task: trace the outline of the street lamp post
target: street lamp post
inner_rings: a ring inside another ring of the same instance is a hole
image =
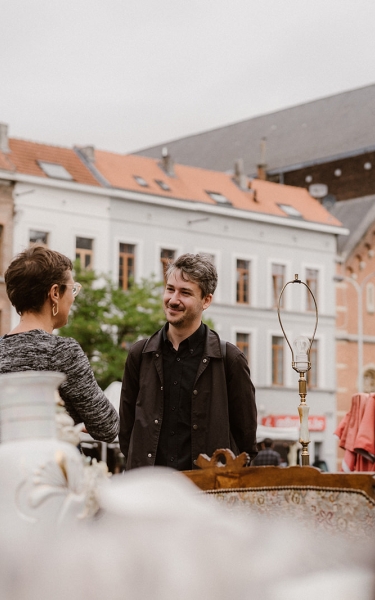
[[[352,284],[357,294],[357,344],[358,378],[357,385],[358,393],[363,393],[363,376],[362,372],[363,368],[363,348],[364,344],[363,337],[363,290],[364,286],[371,278],[375,276],[375,271],[373,271],[362,280],[360,284],[354,279],[351,277],[338,275],[333,278],[337,282],[341,282],[345,281]]]

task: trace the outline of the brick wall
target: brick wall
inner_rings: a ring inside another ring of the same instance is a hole
[[[370,223],[367,232],[345,263],[339,267],[339,274],[352,279],[355,283],[344,281],[337,284],[336,297],[336,331],[337,335],[336,348],[337,390],[337,418],[339,423],[351,407],[352,396],[358,392],[358,317],[359,299],[362,292],[363,353],[363,363],[359,370],[363,383],[363,391],[375,391],[375,381],[364,381],[364,372],[375,370],[375,307],[369,303],[368,292],[368,286],[374,286],[372,292],[375,292],[375,223]],[[358,291],[358,285],[362,291]]]
[[[375,193],[375,152],[369,152],[362,155],[316,165],[289,172],[284,174],[284,184],[303,187],[307,189],[313,183],[322,183],[327,185],[329,194],[335,195],[337,200],[345,200],[370,195]],[[366,164],[371,164],[371,168],[367,169],[363,166]],[[311,177],[312,181],[306,181],[306,177]],[[341,171],[341,175],[337,174]]]

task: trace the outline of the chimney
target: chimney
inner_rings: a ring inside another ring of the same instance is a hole
[[[168,151],[167,147],[163,147],[162,152],[162,156],[161,165],[163,169],[167,174],[168,175],[172,177],[175,175],[173,165],[173,161]]]
[[[244,172],[243,159],[238,159],[235,161],[234,170],[234,175],[233,179],[234,181],[241,190],[246,190],[248,189],[247,178]]]
[[[267,167],[265,159],[266,153],[266,138],[262,138],[260,148],[260,161],[258,165],[257,166],[257,175],[258,179],[262,180],[266,180],[267,178],[266,167]]]
[[[79,150],[84,157],[88,162],[94,163],[95,161],[95,148],[93,145],[89,145],[84,147],[80,147]]]
[[[10,152],[8,140],[8,125],[4,123],[0,123],[0,151],[4,153],[8,153]]]

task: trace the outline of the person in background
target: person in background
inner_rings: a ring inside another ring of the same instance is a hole
[[[269,438],[265,438],[261,444],[262,448],[259,452],[257,456],[252,460],[251,466],[279,466],[281,463],[281,457],[279,453],[273,449],[273,441]]]
[[[148,339],[136,342],[131,348],[126,362],[120,401],[120,447],[125,457],[127,470],[137,467],[158,465],[171,467],[180,471],[194,468],[197,457],[202,453],[212,456],[215,450],[228,447],[236,454],[247,452],[252,459],[256,454],[256,438],[257,416],[255,400],[255,392],[246,358],[237,347],[227,342],[223,348],[218,334],[202,323],[202,313],[210,306],[217,283],[217,271],[208,256],[202,255],[184,254],[168,267],[166,278],[166,284],[163,301],[167,324]]]
[[[20,317],[19,324],[0,340],[0,374],[21,371],[57,371],[66,374],[66,379],[59,388],[59,393],[65,404],[65,408],[76,424],[83,423],[88,433],[96,440],[108,442],[112,442],[118,434],[119,420],[116,411],[97,384],[88,360],[78,342],[73,339],[53,335],[53,330],[63,327],[67,322],[70,309],[81,288],[79,283],[74,282],[72,274],[73,265],[69,258],[57,252],[41,246],[34,246],[27,249],[14,258],[5,273],[5,280],[8,297]]]

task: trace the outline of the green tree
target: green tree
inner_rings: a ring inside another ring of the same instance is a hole
[[[75,264],[75,278],[82,284],[82,288],[73,305],[68,325],[61,329],[59,333],[66,337],[72,337],[77,340],[88,357],[99,385],[104,389],[113,381],[122,379],[125,362],[129,348],[137,339],[149,336],[161,327],[165,321],[162,306],[162,284],[153,278],[148,280],[144,279],[139,283],[132,282],[131,288],[127,291],[120,290],[107,275],[99,275],[90,270],[82,270],[78,264]]]

